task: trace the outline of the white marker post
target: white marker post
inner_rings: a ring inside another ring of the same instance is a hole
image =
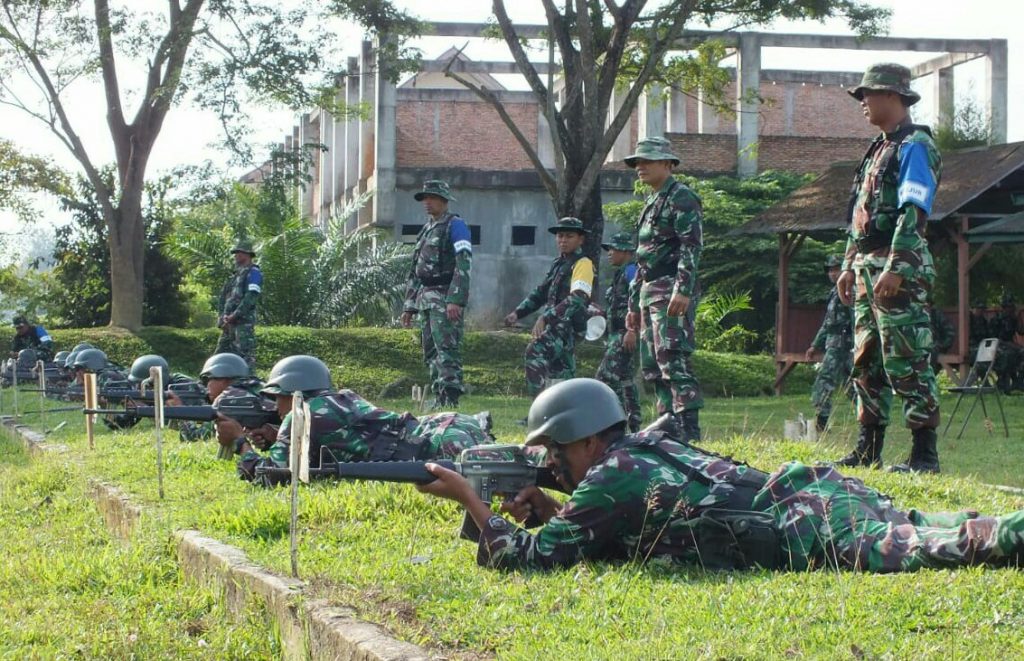
[[[94,410],[98,409],[97,375],[92,372],[85,372],[83,376],[84,401],[86,409]],[[85,420],[89,449],[91,450],[95,449],[94,438],[95,414],[85,414]]]
[[[14,413],[14,419],[19,418],[19,407],[18,384],[18,365],[16,361],[12,361],[11,365]]]
[[[290,424],[289,462],[291,483],[290,488],[291,512],[289,529],[291,570],[294,578],[299,578],[297,552],[298,548],[297,535],[298,511],[298,486],[301,462],[303,453],[308,455],[308,435],[309,431],[308,410],[301,391],[294,391],[293,396]],[[308,456],[306,466],[308,480]]]
[[[159,499],[164,500],[163,467],[163,446],[162,431],[164,424],[164,401],[163,397],[164,389],[162,368],[154,365],[150,370],[150,381],[153,387],[154,415],[154,424],[156,440],[157,462],[158,492]],[[142,386],[144,395],[145,383]]]
[[[36,364],[39,392],[39,407],[40,423],[44,433],[46,433],[45,410],[46,377],[45,374],[45,364],[42,360],[38,360]]]

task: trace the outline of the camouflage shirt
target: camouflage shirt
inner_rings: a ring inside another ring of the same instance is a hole
[[[448,303],[465,307],[469,296],[472,250],[471,233],[462,218],[446,212],[441,218],[432,219],[420,229],[413,257],[412,270],[407,287],[404,306],[406,313],[424,310],[444,310]]]
[[[638,244],[637,253],[638,276],[631,289],[630,310],[639,311],[641,305],[668,301],[676,293],[689,297],[699,293],[697,285],[697,270],[703,245],[701,200],[692,190],[671,176],[659,190],[648,197],[638,223]]]
[[[625,331],[625,319],[629,309],[629,290],[637,272],[637,267],[635,263],[629,263],[615,270],[612,281],[606,291],[605,296],[607,321],[609,333],[617,333]]]
[[[848,241],[842,268],[847,271],[862,265],[890,270],[908,280],[920,275],[934,279],[934,266],[925,236],[927,216],[931,211],[941,175],[941,156],[929,132],[925,128],[906,123],[891,133],[879,135],[869,149],[858,171],[851,198],[851,214]]]
[[[308,400],[311,415],[310,436],[310,462],[313,467],[320,464],[320,447],[327,448],[337,461],[395,460],[424,460],[440,458],[457,458],[463,449],[490,442],[476,417],[454,413],[438,413],[418,418],[407,412],[401,413],[380,409],[350,390],[342,390],[336,393],[326,393]],[[263,462],[281,467],[288,466],[292,417],[289,413],[283,420],[277,440],[269,450],[269,457],[265,458],[254,451],[247,452],[238,464],[240,474],[251,479],[255,466]]]
[[[988,323],[988,331],[992,336],[996,337],[1002,342],[1013,343],[1020,330],[1020,323],[1016,311],[1010,311],[1003,309]]]
[[[238,268],[231,278],[227,281],[222,290],[219,303],[219,312],[221,316],[235,315],[234,324],[256,324],[256,307],[258,298],[262,291],[263,277],[259,268],[255,263],[247,266]]]
[[[482,530],[477,557],[479,565],[506,569],[547,568],[572,565],[585,559],[594,560],[665,557],[685,563],[698,562],[693,533],[688,523],[706,510],[726,503],[734,488],[731,483],[744,474],[749,468],[674,441],[661,432],[642,432],[624,437],[610,444],[606,452],[590,469],[561,510],[534,535],[521,528],[497,531],[489,525]],[[656,445],[704,478],[692,479],[654,453],[650,448]]]
[[[827,299],[825,317],[812,343],[813,348],[820,351],[827,349],[838,349],[853,350],[853,320],[851,308],[841,302],[838,295],[837,289],[833,286]]]
[[[573,253],[561,255],[553,261],[543,280],[515,309],[516,316],[520,319],[538,310],[542,310],[541,314],[548,326],[553,326],[562,321],[574,320],[584,310],[589,302],[593,286],[593,264],[589,258],[583,255],[582,248]]]
[[[48,361],[52,360],[54,345],[51,337],[45,329],[39,325],[33,325],[25,335],[20,335],[16,333],[13,338],[11,348],[12,352],[17,353],[25,349],[32,349],[36,352],[38,360]]]

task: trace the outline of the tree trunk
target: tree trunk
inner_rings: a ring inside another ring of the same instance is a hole
[[[114,217],[106,219],[108,230],[108,242],[111,259],[111,311],[110,326],[121,327],[134,331],[141,329],[144,297],[144,268],[145,234],[141,214],[141,190],[131,191],[125,189],[119,204],[114,210]]]

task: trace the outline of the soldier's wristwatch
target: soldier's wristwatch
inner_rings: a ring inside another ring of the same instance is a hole
[[[487,520],[488,527],[499,532],[506,532],[510,527],[510,522],[505,518],[499,515],[493,515]]]

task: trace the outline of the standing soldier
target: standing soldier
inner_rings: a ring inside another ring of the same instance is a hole
[[[812,389],[812,402],[817,411],[816,428],[820,433],[826,430],[832,411],[833,391],[847,383],[852,367],[853,331],[853,321],[851,309],[840,301],[835,286],[839,276],[843,258],[837,255],[831,255],[826,259],[825,270],[832,287],[828,295],[824,319],[806,355],[807,360],[820,359],[820,365]]]
[[[609,386],[618,396],[627,415],[628,427],[631,432],[639,431],[641,416],[638,387],[635,382],[637,338],[637,331],[626,329],[625,321],[628,310],[629,288],[635,277],[637,269],[634,259],[636,248],[632,235],[625,232],[615,234],[608,243],[602,243],[602,248],[608,252],[610,264],[616,268],[610,285],[605,294],[608,333],[605,354],[595,377]]]
[[[921,98],[910,87],[911,73],[906,67],[896,64],[875,64],[864,75],[861,85],[848,92],[858,100],[868,121],[881,130],[859,166],[851,196],[849,238],[841,274],[836,287],[844,304],[854,304],[855,332],[854,362],[860,431],[856,449],[839,463],[843,465],[879,466],[894,389],[904,401],[904,417],[914,440],[908,462],[893,469],[938,473],[939,469],[936,428],[939,423],[939,404],[935,375],[929,360],[933,339],[927,307],[936,270],[925,237],[925,227],[940,180],[941,158],[928,127],[913,124],[906,109]]]
[[[990,321],[989,332],[999,340],[994,368],[997,375],[997,387],[1004,393],[1008,393],[1013,389],[1020,386],[1020,377],[1022,357],[1021,347],[1015,343],[1015,339],[1021,326],[1016,309],[1014,300],[1012,296],[1004,293],[1001,300],[1001,311]]]
[[[631,289],[627,328],[641,333],[640,361],[644,379],[654,383],[659,415],[672,412],[679,422],[685,442],[700,438],[699,410],[704,406],[699,384],[692,367],[692,354],[695,350],[694,315],[699,292],[697,269],[702,245],[702,203],[695,193],[672,176],[672,168],[681,161],[670,151],[670,143],[665,138],[646,138],[638,143],[636,153],[626,158],[624,162],[635,170],[640,180],[652,189],[638,222],[637,279]]]
[[[19,315],[13,318],[13,324],[16,334],[12,340],[10,356],[15,359],[22,349],[31,349],[35,351],[37,358],[46,362],[50,361],[54,348],[52,339],[46,330],[40,325],[30,324],[25,316]]]
[[[559,255],[552,263],[543,281],[504,320],[509,326],[538,309],[542,310],[532,330],[532,340],[527,346],[524,357],[527,388],[530,397],[536,396],[546,385],[548,381],[568,379],[575,377],[575,362],[574,351],[577,320],[584,315],[592,293],[594,270],[592,261],[582,253],[582,246],[587,233],[581,220],[573,217],[564,217],[548,231],[556,236]]]
[[[942,367],[939,358],[943,353],[947,353],[953,346],[956,336],[956,331],[952,324],[939,308],[932,304],[929,308],[929,315],[933,338],[933,346],[930,355],[930,360],[933,370],[937,376]]]
[[[255,330],[257,301],[262,290],[263,278],[259,266],[252,262],[256,255],[249,241],[239,241],[231,251],[235,262],[235,274],[226,282],[220,297],[218,326],[222,331],[215,353],[234,353],[244,358],[252,370],[255,365]]]
[[[472,249],[471,234],[463,219],[447,210],[449,202],[454,200],[445,181],[428,180],[414,198],[422,203],[429,220],[418,233],[401,321],[404,327],[411,327],[413,315],[419,315],[423,356],[430,371],[431,387],[435,395],[434,408],[456,408],[464,391],[460,348],[464,325],[464,311],[469,297]]]

